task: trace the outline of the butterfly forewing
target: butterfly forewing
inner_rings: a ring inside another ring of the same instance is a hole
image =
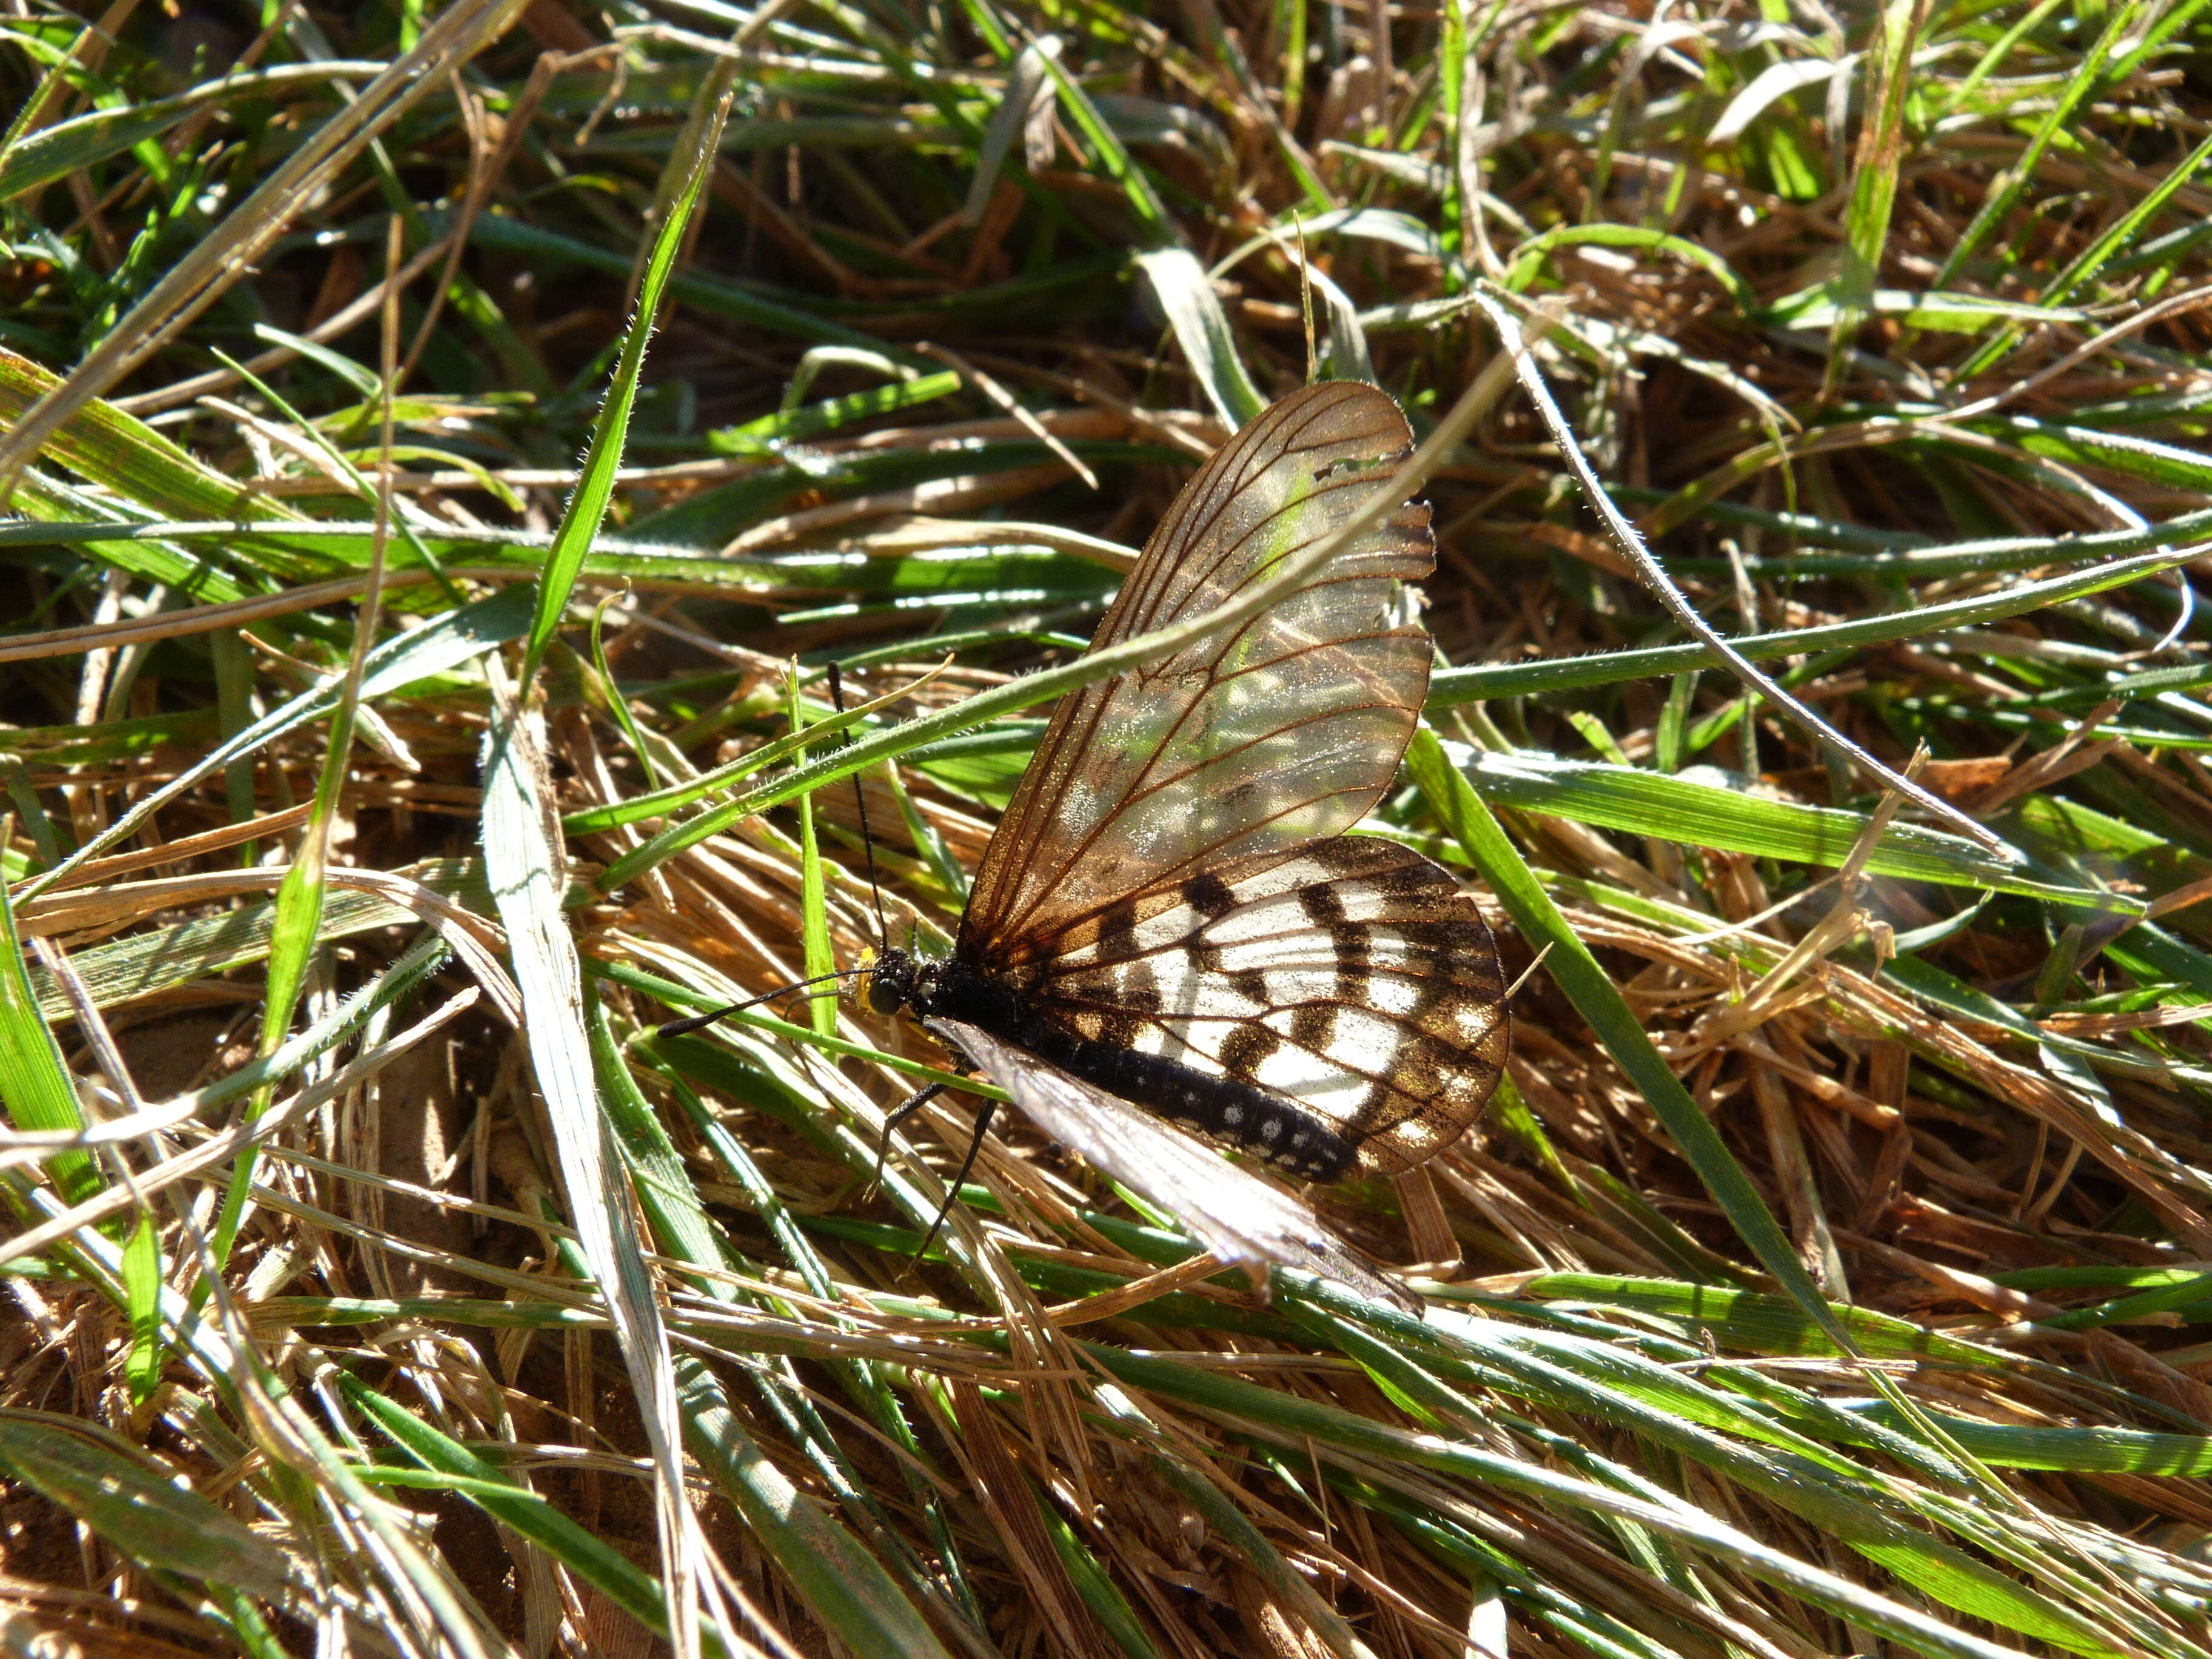
[[[1434,555],[1425,504],[1410,503],[1332,560],[1312,582],[1241,628],[1065,698],[1056,709],[980,867],[959,937],[962,953],[993,974],[1056,954],[1058,936],[1131,896],[1165,887],[1207,870],[1287,854],[1341,834],[1367,813],[1392,780],[1425,697],[1432,646],[1404,601],[1404,586],[1430,574]],[[1333,381],[1291,393],[1246,427],[1194,477],[1153,536],[1097,633],[1100,647],[1201,613],[1245,592],[1343,524],[1411,444],[1411,432],[1393,398],[1371,386]]]
[[[1095,1167],[1185,1221],[1205,1247],[1228,1264],[1285,1265],[1346,1283],[1364,1293],[1419,1311],[1420,1301],[1368,1268],[1301,1200],[1135,1107],[963,1021],[939,1018],[927,1022],[933,1031],[964,1052],[1039,1127]]]
[[[1411,1168],[1457,1139],[1479,1115],[1501,1072],[1508,1041],[1501,969],[1488,927],[1451,877],[1415,853],[1380,840],[1347,836],[1243,871],[1212,872],[1107,911],[1063,936],[1061,952],[1017,981],[1044,1017],[1088,1038],[1166,1057],[1200,1073],[1233,1077],[1287,1099],[1356,1146],[1360,1167],[1380,1173]],[[1244,1124],[1200,1125],[1231,1144],[1255,1145]]]

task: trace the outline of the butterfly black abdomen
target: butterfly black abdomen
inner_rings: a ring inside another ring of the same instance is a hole
[[[1287,1173],[1314,1181],[1332,1182],[1349,1170],[1357,1155],[1357,1144],[1295,1103],[1235,1077],[1209,1073],[1116,1042],[1088,1039],[1047,1020],[1021,990],[980,975],[957,957],[926,969],[912,1003],[920,1016],[951,1018],[977,1027],[1106,1091],[1190,1127],[1211,1139],[1249,1152]]]
[[[1250,1152],[1284,1171],[1321,1182],[1335,1181],[1351,1167],[1358,1150],[1352,1141],[1297,1105],[1232,1077],[1214,1075],[1139,1050],[1066,1036],[1058,1051],[1047,1056],[1073,1073],[1174,1121],[1187,1123],[1208,1138]]]

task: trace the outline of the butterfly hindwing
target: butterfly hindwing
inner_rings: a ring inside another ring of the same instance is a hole
[[[1340,838],[1244,872],[1206,872],[1141,902],[1121,904],[1062,939],[1062,951],[1019,980],[1044,1017],[1085,1037],[1158,1055],[1205,1073],[1233,1077],[1291,1101],[1355,1145],[1360,1168],[1380,1173],[1411,1168],[1455,1140],[1481,1111],[1500,1073],[1509,1041],[1499,962],[1487,927],[1452,877],[1416,853],[1376,838]],[[1272,1152],[1244,1135],[1221,1132],[1217,1138]]]
[[[1304,586],[1249,622],[1161,660],[1069,695],[1058,705],[979,868],[959,937],[962,953],[992,974],[1056,951],[1055,937],[1127,896],[1229,864],[1285,854],[1339,835],[1364,817],[1393,778],[1425,696],[1433,647],[1413,610],[1407,586],[1431,574],[1435,557],[1425,503],[1412,502],[1349,545]],[[1390,465],[1411,450],[1411,430],[1394,400],[1373,386],[1331,381],[1290,393],[1245,427],[1193,477],[1152,538],[1098,628],[1094,649],[1201,613],[1249,591],[1348,520]]]
[[[1099,1170],[1184,1221],[1205,1247],[1227,1264],[1284,1265],[1337,1280],[1368,1295],[1419,1312],[1420,1301],[1370,1269],[1296,1197],[1136,1107],[966,1022],[935,1017],[927,1022],[932,1030],[963,1051],[1042,1131]]]

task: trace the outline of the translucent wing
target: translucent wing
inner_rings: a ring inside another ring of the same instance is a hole
[[[1185,1222],[1204,1246],[1227,1263],[1277,1263],[1337,1280],[1368,1295],[1419,1312],[1421,1302],[1370,1268],[1299,1200],[1252,1172],[1240,1168],[1172,1126],[965,1022],[941,1018],[927,1020],[930,1029],[961,1049],[1048,1135]]]
[[[993,976],[1059,952],[1055,937],[1122,900],[1229,863],[1285,855],[1342,833],[1366,813],[1391,782],[1425,694],[1432,648],[1404,590],[1434,568],[1426,504],[1411,503],[1328,563],[1309,585],[1244,626],[1165,659],[1071,695],[1060,702],[983,858],[960,932],[960,953]],[[1411,449],[1411,431],[1394,399],[1372,386],[1336,381],[1304,388],[1273,404],[1211,459],[1178,496],[1102,622],[1094,642],[1106,645],[1214,608],[1267,580],[1282,562],[1345,523],[1386,468]]]
[[[1377,839],[1346,836],[1243,872],[1207,872],[1137,902],[1126,901],[1061,936],[1062,953],[1016,981],[1036,1008],[1054,1024],[1086,1038],[1161,1056],[1203,1073],[1228,1075],[1287,1099],[1354,1145],[1361,1168],[1382,1173],[1412,1168],[1458,1139],[1486,1104],[1510,1042],[1501,968],[1489,929],[1453,877],[1416,853]],[[1245,1123],[1199,1125],[1213,1138],[1272,1154]]]

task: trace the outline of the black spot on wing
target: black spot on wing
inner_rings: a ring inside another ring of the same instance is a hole
[[[1113,1086],[1146,1109],[1190,1123],[1202,1134],[1253,1150],[1285,1169],[1310,1173],[1340,1159],[1376,1172],[1411,1168],[1454,1141],[1478,1115],[1502,1068],[1509,1041],[1501,969],[1486,927],[1455,878],[1409,851],[1371,838],[1349,837],[1308,848],[1287,862],[1214,868],[1102,908],[1092,925],[1096,957],[1048,979],[1048,1002],[1091,1012],[1078,1030],[1118,1058]]]
[[[1137,912],[1133,901],[1125,897],[1110,907],[1101,919],[1097,955],[1097,960],[1107,963],[1126,960],[1137,956],[1139,947],[1136,938]]]
[[[1408,864],[1379,872],[1368,878],[1375,888],[1389,899],[1409,899],[1443,890],[1452,890],[1446,887],[1449,878],[1425,860],[1422,864]]]
[[[1189,878],[1182,885],[1182,894],[1186,902],[1208,921],[1218,920],[1237,908],[1237,898],[1228,882],[1215,872],[1206,871]]]
[[[1348,836],[1342,836],[1322,842],[1308,849],[1304,855],[1332,878],[1365,871],[1369,862],[1369,849],[1360,840]]]
[[[1097,1042],[1118,1049],[1134,1048],[1148,1021],[1141,1012],[1131,1006],[1105,1010],[1097,1018],[1096,1030],[1085,1034]],[[1155,990],[1152,1000],[1157,1005],[1158,994]]]
[[[1365,923],[1346,921],[1338,923],[1330,932],[1336,965],[1334,991],[1339,999],[1355,1006],[1365,1005],[1373,974],[1369,961],[1372,930]]]
[[[1122,1006],[1135,1013],[1153,1016],[1162,1011],[1164,1000],[1157,982],[1148,975],[1133,976],[1120,989],[1118,999]]]
[[[1319,881],[1298,889],[1297,896],[1302,912],[1317,928],[1332,928],[1346,921],[1346,913],[1341,898],[1332,885]]]
[[[1334,1003],[1309,1003],[1301,1005],[1292,1011],[1289,1035],[1291,1043],[1316,1054],[1328,1053],[1334,1036],[1340,1008]]]
[[[1256,1079],[1260,1066],[1279,1048],[1281,1040],[1274,1031],[1254,1020],[1239,1023],[1231,1032],[1222,1048],[1220,1058],[1224,1070],[1231,1076],[1249,1082]]]

